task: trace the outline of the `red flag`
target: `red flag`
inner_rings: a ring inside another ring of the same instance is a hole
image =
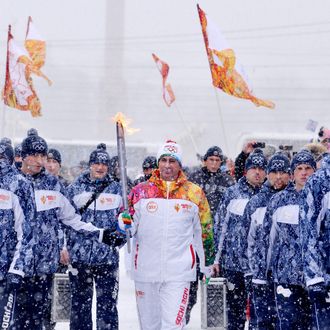
[[[243,69],[237,63],[237,62],[234,50],[230,48],[227,42],[215,24],[210,19],[201,8],[197,5],[205,45],[211,72],[213,83],[213,85],[228,94],[240,98],[251,100],[255,105],[267,107],[272,109],[276,106],[272,101],[264,100],[258,98],[252,94],[252,89],[248,86],[248,81]]]
[[[10,25],[8,31],[7,52],[6,73],[5,84],[3,94],[4,103],[8,106],[14,108],[24,111],[31,111],[32,117],[41,116],[41,104],[34,90],[31,75],[32,69],[32,63],[28,53],[15,42],[11,33],[11,29]]]
[[[161,60],[154,54],[152,54],[152,56],[156,64],[158,69],[160,72],[162,76],[163,96],[163,98],[167,106],[170,107],[173,102],[175,101],[175,97],[174,93],[170,84],[166,82],[169,72],[169,65],[165,62]]]

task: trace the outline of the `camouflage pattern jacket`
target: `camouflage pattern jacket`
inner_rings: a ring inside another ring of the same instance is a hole
[[[243,257],[242,252],[246,243],[246,231],[244,224],[243,215],[247,204],[251,197],[259,191],[259,188],[254,188],[247,182],[246,177],[242,177],[235,185],[228,188],[225,193],[222,201],[219,205],[215,218],[215,227],[217,228],[219,240],[218,249],[216,257],[216,261],[225,269],[243,272],[242,266],[243,262],[242,257]]]
[[[259,266],[255,278],[266,281],[268,270],[272,275],[272,279],[275,283],[289,285],[303,285],[303,273],[301,247],[301,241],[299,223],[299,209],[302,194],[295,189],[294,183],[291,182],[284,190],[274,195],[271,199],[266,211],[262,234],[260,243],[264,246],[259,250],[263,252],[256,260]]]
[[[220,169],[215,173],[208,171],[207,167],[203,167],[196,171],[189,176],[189,180],[202,188],[207,198],[208,202],[210,206],[212,216],[214,217],[220,201],[223,195],[227,188],[235,184],[234,179],[229,175],[225,173],[222,173]]]
[[[302,192],[302,203],[300,209],[300,225],[302,233],[302,240],[303,262],[305,280],[307,286],[315,284],[320,282],[324,282],[330,286],[330,154],[323,158],[322,167],[309,178]]]
[[[30,197],[33,196],[33,191],[30,183],[12,167],[0,161],[0,280],[3,280],[8,272],[14,273],[24,277],[27,268],[31,266],[31,261],[33,256],[32,251],[32,247],[33,243],[31,225],[35,212],[34,200]]]
[[[271,187],[268,181],[266,181],[261,188],[258,194],[252,197],[248,203],[243,216],[244,224],[244,229],[247,229],[247,238],[244,242],[242,253],[243,256],[242,261],[242,268],[245,274],[257,274],[258,272],[259,260],[262,256],[261,251],[260,252],[262,242],[261,240],[263,224],[267,206],[271,198],[277,191]]]
[[[56,177],[49,174],[43,169],[41,172],[33,176],[25,175],[31,182],[33,187],[36,207],[36,213],[32,222],[33,238],[34,243],[33,248],[33,263],[31,271],[28,276],[39,276],[55,273],[59,265],[60,247],[60,236],[63,232],[61,231],[60,223],[77,231],[82,232],[96,240],[102,238],[103,234],[102,230],[89,223],[83,222],[77,212],[75,207],[69,199],[66,191],[64,187]]]
[[[78,177],[68,188],[68,194],[78,209],[84,207],[94,192],[98,191],[98,196],[88,207],[82,214],[82,221],[93,224],[97,227],[111,229],[115,231],[117,227],[117,218],[121,205],[122,207],[121,187],[119,183],[113,180],[110,176],[106,176],[103,180],[91,181],[89,172],[85,172]],[[76,263],[87,265],[110,264],[110,263],[117,264],[119,260],[118,249],[114,247],[103,244],[91,238],[86,238],[84,235],[73,230],[68,230],[67,241],[67,245],[70,255],[70,259],[73,264]]]

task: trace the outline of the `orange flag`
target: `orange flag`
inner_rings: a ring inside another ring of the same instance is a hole
[[[33,64],[31,68],[32,72],[37,75],[47,80],[48,84],[51,85],[52,83],[48,78],[48,77],[43,74],[40,69],[45,64],[46,50],[46,43],[37,30],[33,22],[31,17],[29,16],[28,20],[26,36],[25,43],[25,47],[28,52]]]
[[[156,64],[158,69],[160,72],[162,76],[163,96],[163,98],[167,106],[170,107],[173,102],[175,101],[175,97],[174,93],[170,84],[166,82],[169,72],[169,65],[165,62],[161,60],[154,54],[152,54],[152,56]]]
[[[30,111],[33,117],[41,116],[41,105],[33,87],[31,75],[33,65],[28,53],[15,42],[11,32],[11,28],[10,25],[8,31],[7,52],[6,73],[5,84],[3,94],[4,103],[8,106],[14,108],[24,111]]]
[[[201,8],[197,5],[203,35],[207,54],[214,86],[222,90],[227,94],[241,98],[250,100],[257,106],[262,106],[273,109],[275,105],[272,101],[264,100],[258,98],[252,94],[252,91],[248,84],[248,80],[241,66],[237,64],[237,62],[234,50],[230,48],[227,42],[215,24],[210,19]]]

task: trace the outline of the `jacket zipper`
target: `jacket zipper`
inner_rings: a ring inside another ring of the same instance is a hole
[[[165,220],[164,227],[164,242],[162,246],[162,261],[161,265],[165,265],[164,266],[163,272],[161,268],[161,282],[163,282],[165,278],[166,272],[166,262],[165,264],[166,258],[166,254],[167,238],[168,228],[169,208],[169,201],[170,187],[171,183],[170,181],[166,181],[167,188],[166,191],[166,197],[167,203]]]

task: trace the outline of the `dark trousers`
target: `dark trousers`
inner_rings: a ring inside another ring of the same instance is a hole
[[[235,330],[244,329],[246,318],[247,294],[245,288],[244,277],[243,273],[224,269],[224,274],[227,279],[227,285],[228,289],[227,294],[227,301],[228,323],[228,330]]]
[[[14,314],[16,308],[15,304],[16,300],[16,292],[9,292],[7,289],[6,280],[0,280],[0,321],[1,329],[10,329],[13,324]]]
[[[92,309],[93,287],[93,282],[95,282],[96,294],[96,303],[97,307],[96,311],[97,329],[101,330],[105,329],[118,330],[118,313],[117,309],[118,291],[118,263],[114,265],[107,265],[87,266],[79,264],[74,266],[78,271],[77,275],[70,274],[71,297],[72,301],[71,311],[70,326],[70,330],[81,330],[83,324],[83,329],[88,330],[92,330]]]
[[[254,307],[254,313],[250,323],[250,329],[267,330],[271,330],[275,329],[276,321],[276,313],[274,291],[274,287],[273,283],[269,284],[258,285],[254,284],[252,292],[252,303]]]
[[[301,330],[306,330],[311,329],[311,304],[309,300],[308,295],[306,291],[303,287],[294,285],[279,285],[275,285],[276,291],[276,306],[278,318],[277,321],[277,329],[282,330],[290,329]]]
[[[199,258],[196,255],[196,260],[197,264],[196,269],[196,280],[190,283],[189,298],[187,307],[186,312],[186,324],[188,324],[190,320],[191,312],[194,305],[196,304],[197,300],[197,294],[198,290],[199,280],[202,280],[203,276],[203,273],[200,272]]]
[[[330,288],[328,288],[328,296],[326,300],[317,302],[312,304],[312,329],[321,330],[329,330],[330,328]]]
[[[51,290],[53,274],[48,275],[31,277],[32,278],[24,278],[23,283],[21,288],[17,294],[17,300],[16,309],[14,317],[14,325],[13,329],[20,330],[26,329],[27,330],[42,330],[44,313],[45,313],[45,307],[47,304],[47,300]]]

